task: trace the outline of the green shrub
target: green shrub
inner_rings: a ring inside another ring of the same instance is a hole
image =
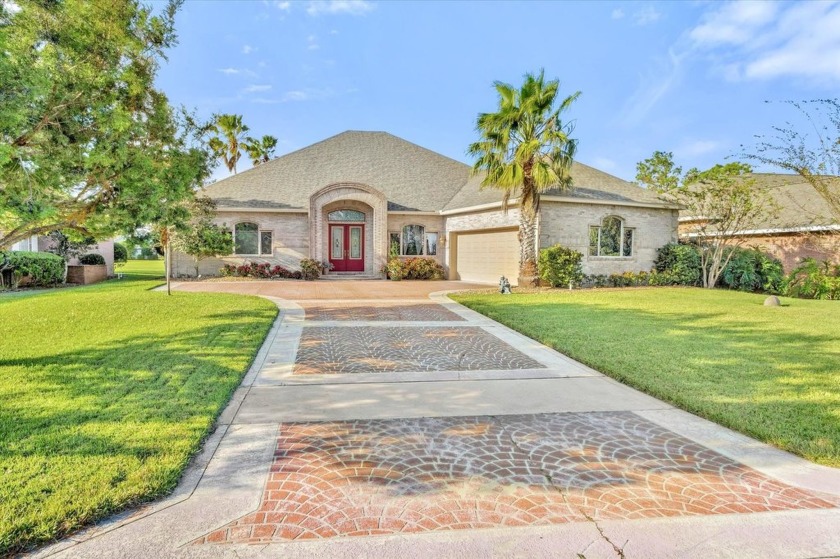
[[[583,279],[582,265],[581,263],[583,256],[580,252],[558,245],[540,250],[538,265],[538,272],[541,279],[553,287],[567,287],[571,285],[579,285]]]
[[[320,276],[321,270],[324,266],[321,262],[308,258],[300,260],[300,263],[302,278],[308,281],[317,280]]]
[[[657,280],[668,283],[659,283],[656,285],[680,285],[697,286],[701,284],[702,273],[700,251],[695,245],[688,244],[670,243],[659,248],[654,263],[654,269],[662,275]]]
[[[100,254],[94,253],[89,253],[79,257],[80,264],[85,265],[104,265],[105,261],[104,257]]]
[[[734,253],[721,275],[721,284],[726,287],[743,291],[752,292],[763,291],[773,293],[779,292],[782,287],[784,276],[781,262],[755,248],[747,249],[733,248]]]
[[[415,280],[440,280],[444,278],[445,272],[444,268],[435,259],[419,257],[405,259],[403,263],[405,270],[404,278]]]
[[[16,287],[22,278],[27,277],[32,284],[46,286],[53,285],[63,282],[65,267],[64,259],[57,255],[44,252],[12,251],[4,255],[0,260],[5,260],[4,268],[11,271],[12,287]]]
[[[123,264],[127,263],[128,257],[128,252],[127,247],[123,244],[116,242],[114,244],[114,260],[115,264]]]
[[[791,296],[803,298],[835,300],[840,299],[840,265],[834,265],[827,261],[818,261],[813,258],[805,258],[800,266],[791,271],[785,281],[782,291]]]
[[[408,273],[407,263],[399,257],[393,257],[382,267],[382,272],[385,273],[388,278],[394,280],[400,280],[406,277]]]

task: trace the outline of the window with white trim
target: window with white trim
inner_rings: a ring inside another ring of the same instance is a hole
[[[421,225],[410,224],[403,227],[400,232],[395,231],[389,232],[389,240],[390,254],[395,254],[401,256],[418,256],[422,255],[431,256],[437,255],[437,250],[439,238],[439,232],[426,232],[425,227]]]
[[[234,230],[234,254],[239,255],[259,255],[268,256],[273,253],[273,231],[260,230],[258,224],[249,222],[243,222],[235,225]]]
[[[634,229],[625,227],[624,220],[616,216],[609,216],[604,218],[599,226],[590,226],[590,232],[589,255],[601,257],[632,257],[633,251]]]

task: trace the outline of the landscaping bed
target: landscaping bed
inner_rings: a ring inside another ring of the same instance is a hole
[[[764,307],[764,295],[721,290],[663,288],[600,290],[556,290],[508,295],[471,293],[453,295],[453,299],[606,374],[679,407],[818,463],[840,467],[840,309],[837,302],[784,298],[782,307]]]
[[[145,279],[160,275],[158,262],[129,263],[121,271],[126,277],[91,286],[42,292],[25,297],[0,297],[0,312],[8,325],[0,339],[0,467],[0,556],[42,544],[127,507],[162,496],[172,490],[242,378],[277,314],[276,306],[260,298],[227,294],[150,292],[162,281]]]

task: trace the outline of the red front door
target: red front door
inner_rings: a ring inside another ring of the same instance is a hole
[[[358,224],[330,224],[329,229],[330,250],[329,260],[333,267],[333,271],[340,272],[364,272],[364,225]]]

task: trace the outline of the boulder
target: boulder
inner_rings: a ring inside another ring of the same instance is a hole
[[[774,295],[772,295],[767,297],[764,301],[764,306],[780,306],[781,304],[780,298]]]

